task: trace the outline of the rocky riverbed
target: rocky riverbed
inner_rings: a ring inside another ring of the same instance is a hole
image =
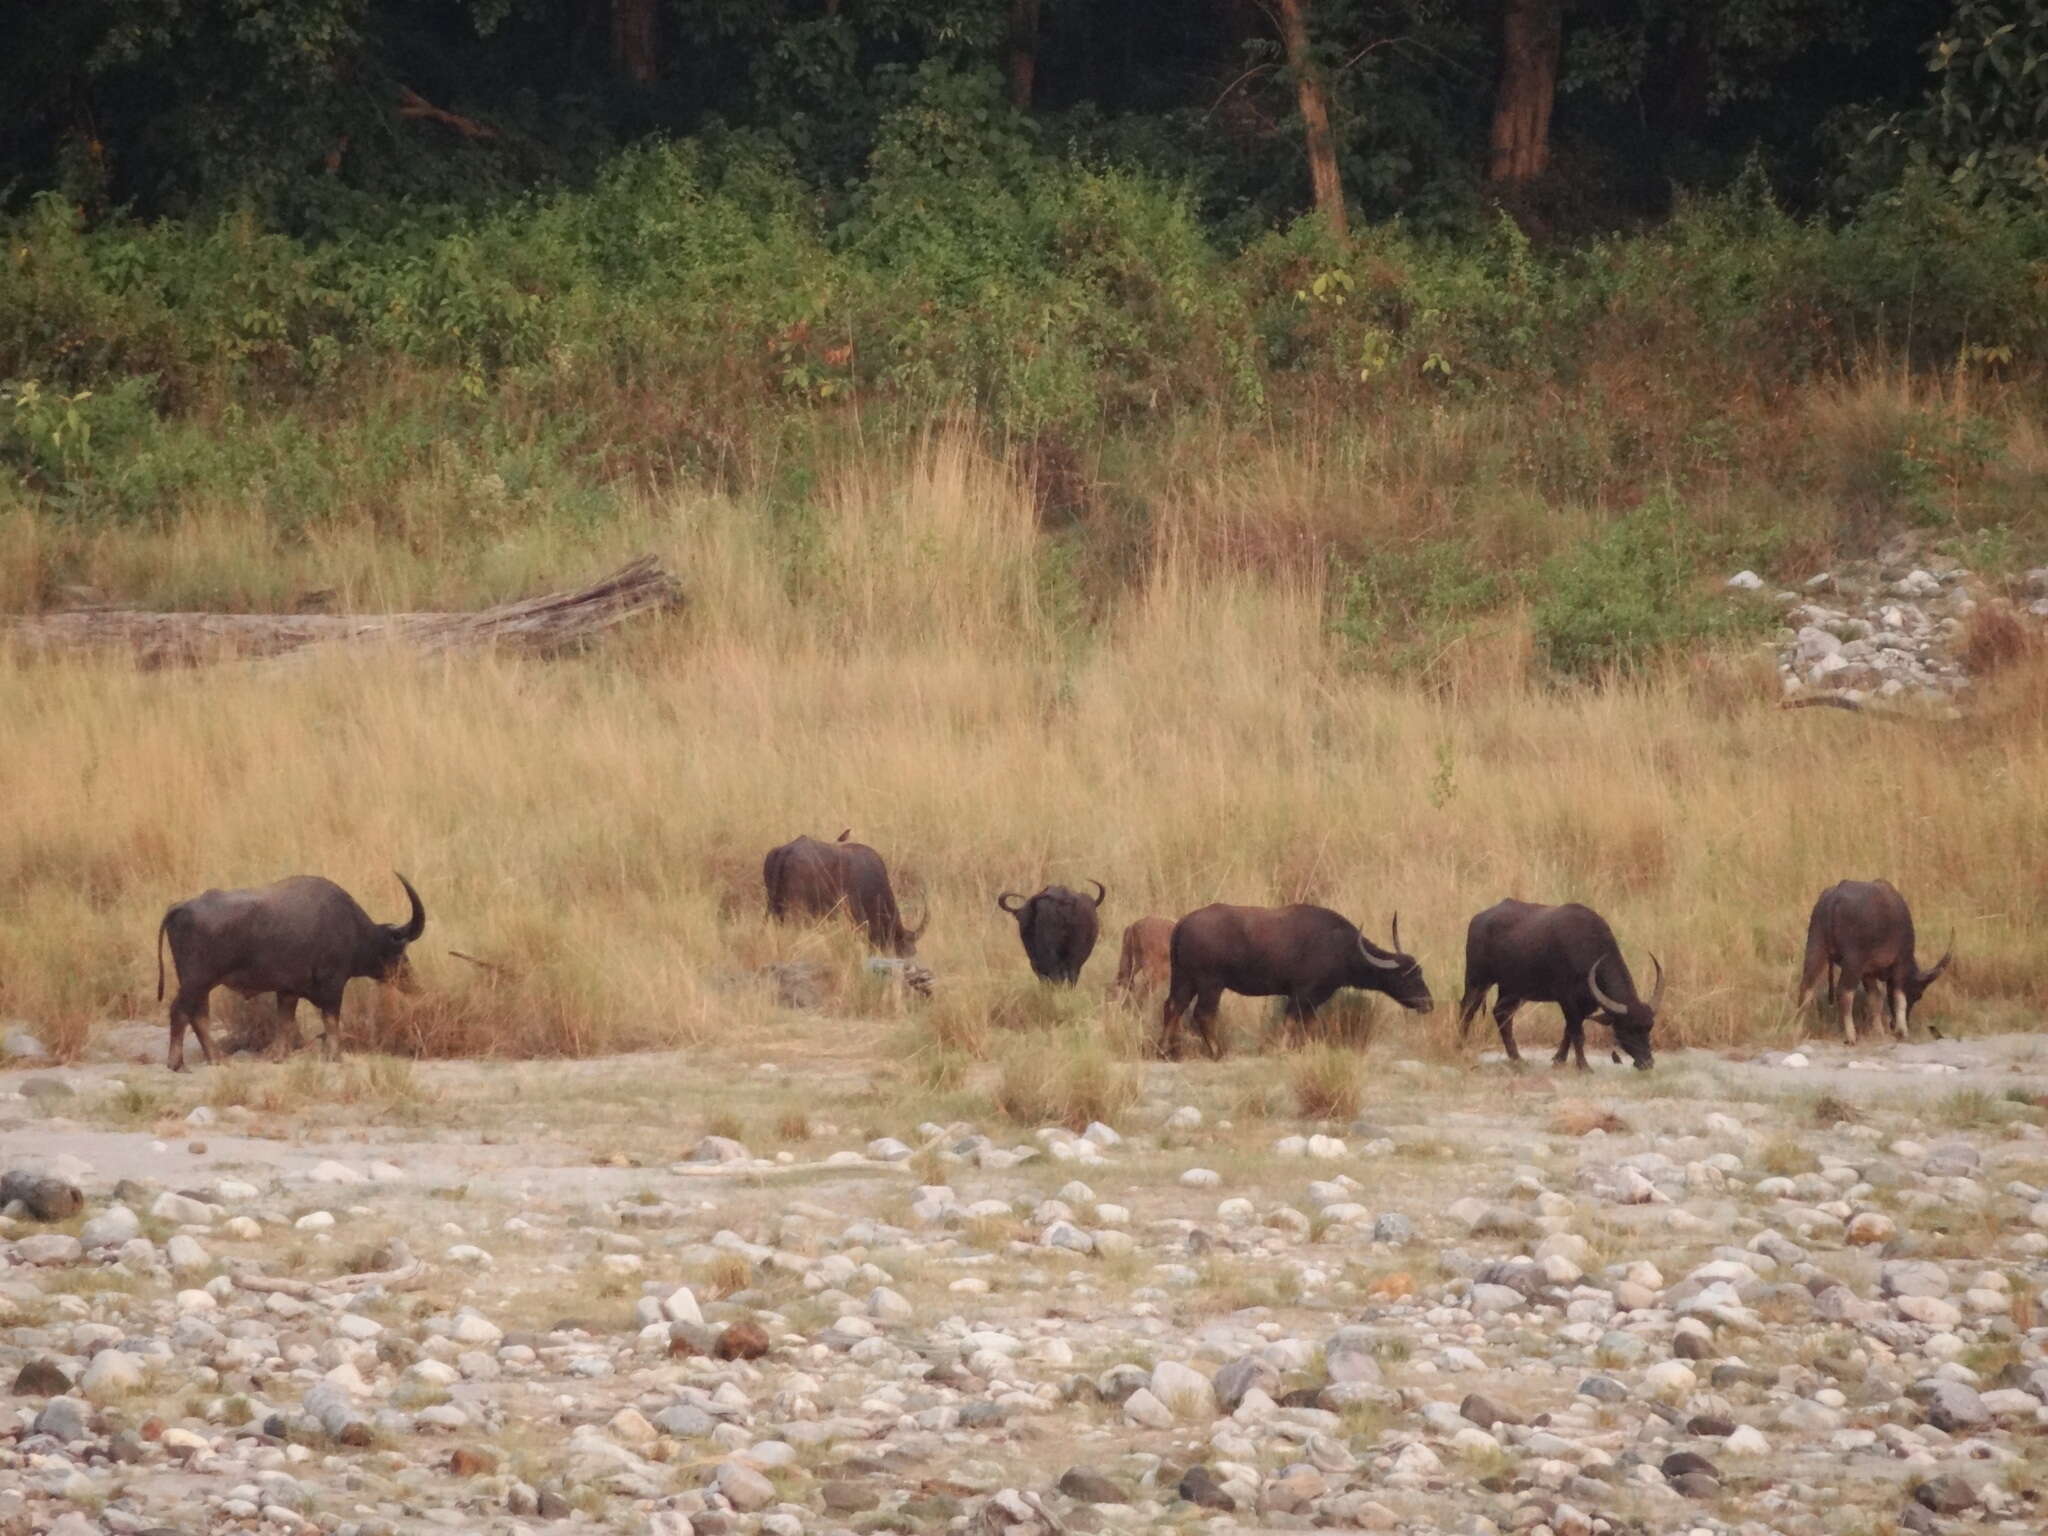
[[[115,1063],[0,1074],[0,1163],[79,1190],[81,1209],[8,1207],[0,1238],[0,1533],[555,1531],[698,1533],[1364,1530],[1536,1535],[2040,1531],[2048,1506],[2048,1049],[2026,1037],[1733,1057],[1674,1051],[1652,1072],[1556,1073],[1375,1054],[1364,1117],[1338,1125],[1294,1121],[1246,1088],[1281,1063],[1147,1067],[1143,1098],[1112,1124],[1021,1128],[843,1057],[675,1056],[574,1064],[433,1064],[388,1077],[297,1063],[186,1077]]]

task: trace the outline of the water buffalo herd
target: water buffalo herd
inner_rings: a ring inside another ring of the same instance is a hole
[[[1428,1014],[1435,1004],[1418,958],[1402,949],[1398,914],[1384,948],[1333,909],[1305,904],[1268,907],[1211,904],[1178,918],[1144,915],[1124,928],[1113,994],[1127,1003],[1165,994],[1156,1048],[1171,1058],[1181,1053],[1186,1020],[1212,1058],[1224,1051],[1215,1016],[1222,993],[1278,999],[1289,1036],[1297,1041],[1314,1027],[1318,1011],[1342,988],[1381,993],[1406,1010]],[[183,1070],[183,1035],[190,1024],[210,1065],[218,1059],[208,1031],[208,1000],[214,987],[276,997],[278,1052],[297,1046],[296,1007],[302,997],[321,1010],[326,1051],[338,1051],[340,1002],[348,980],[363,977],[412,989],[407,951],[425,929],[425,905],[401,875],[411,912],[404,923],[376,923],[340,886],[304,875],[251,890],[211,890],[170,907],[159,924],[158,997],[164,996],[163,947],[167,941],[178,982],[169,1015],[171,1069]],[[1583,904],[1541,905],[1508,898],[1475,915],[1468,924],[1457,1034],[1461,1046],[1487,995],[1507,1057],[1520,1062],[1512,1021],[1524,1003],[1554,1003],[1565,1028],[1552,1062],[1587,1067],[1583,1028],[1589,1020],[1611,1031],[1613,1060],[1653,1066],[1652,1034],[1665,992],[1664,969],[1653,954],[1654,986],[1644,1001],[1608,921]],[[1838,1011],[1845,1041],[1855,1042],[1857,1005],[1867,997],[1901,1040],[1920,997],[1951,963],[1952,948],[1930,969],[1918,968],[1911,911],[1897,889],[1882,880],[1841,882],[1822,893],[1811,912],[1796,1005],[1802,1010],[1819,994]],[[781,921],[850,920],[879,954],[908,960],[930,920],[928,907],[915,928],[905,925],[885,861],[872,847],[850,841],[850,828],[831,843],[803,835],[768,852],[761,868],[768,916]],[[1002,890],[995,903],[1014,918],[1030,970],[1048,983],[1074,985],[1097,942],[1106,887],[1092,880],[1094,895],[1053,884],[1028,897]]]

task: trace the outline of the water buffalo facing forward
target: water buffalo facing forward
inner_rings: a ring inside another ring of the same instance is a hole
[[[1068,986],[1077,983],[1082,969],[1096,945],[1099,931],[1099,910],[1107,891],[1099,881],[1090,881],[1097,889],[1093,898],[1063,886],[1048,886],[1028,899],[1006,890],[997,897],[997,905],[1016,919],[1021,941],[1032,969],[1039,978]]]
[[[1393,950],[1381,949],[1365,938],[1354,924],[1332,910],[1307,904],[1268,908],[1214,904],[1188,914],[1173,927],[1170,945],[1170,986],[1162,1017],[1160,1048],[1169,1057],[1179,1056],[1181,1018],[1193,1002],[1195,1027],[1212,1058],[1220,1058],[1223,1044],[1214,1024],[1220,995],[1227,990],[1247,996],[1286,998],[1285,1015],[1292,1029],[1303,1030],[1334,993],[1345,986],[1384,993],[1405,1008],[1428,1013],[1434,1003],[1417,960],[1399,950],[1398,916],[1393,923]]]
[[[1141,996],[1165,989],[1170,981],[1170,947],[1175,920],[1153,914],[1136,920],[1124,929],[1118,968],[1112,989],[1113,995],[1126,1000],[1135,1000]]]
[[[206,892],[170,907],[160,923],[158,997],[164,993],[163,948],[167,939],[178,983],[169,1014],[169,1067],[184,1070],[183,1036],[189,1023],[210,1066],[219,1060],[208,1031],[208,1001],[214,988],[224,985],[245,996],[274,992],[278,1013],[277,1054],[297,1047],[296,1009],[300,997],[311,1001],[324,1017],[323,1049],[332,1057],[340,1050],[340,1011],[347,982],[359,976],[413,990],[407,948],[420,937],[426,923],[423,905],[410,883],[398,875],[412,908],[406,923],[378,924],[341,887],[321,877],[299,876],[254,889]]]
[[[1845,1043],[1856,1043],[1855,1006],[1864,987],[1883,988],[1887,1019],[1897,1038],[1905,1040],[1911,1012],[1930,985],[1951,965],[1952,949],[1929,970],[1919,970],[1915,958],[1915,930],[1910,910],[1903,896],[1888,881],[1843,881],[1822,892],[1811,912],[1797,1007],[1802,1010],[1825,980],[1829,1000],[1838,1004]],[[1930,1033],[1940,1039],[1940,1031],[1930,1026]]]
[[[1615,1042],[1642,1071],[1653,1066],[1651,1032],[1664,992],[1664,973],[1655,958],[1656,978],[1650,1002],[1642,1003],[1608,922],[1582,904],[1549,906],[1508,899],[1474,916],[1468,928],[1465,989],[1459,1012],[1458,1039],[1462,1047],[1469,1026],[1491,988],[1498,988],[1493,1014],[1508,1058],[1520,1061],[1513,1033],[1513,1015],[1524,1002],[1550,1002],[1560,1006],[1566,1027],[1553,1064],[1562,1065],[1571,1053],[1580,1069],[1586,1069],[1583,1026],[1589,1016],[1611,1028]]]
[[[769,917],[778,920],[821,918],[842,909],[865,931],[872,947],[882,954],[910,958],[929,920],[929,912],[914,930],[904,925],[884,860],[872,847],[847,841],[848,831],[831,844],[804,835],[769,852],[764,859],[763,876]]]

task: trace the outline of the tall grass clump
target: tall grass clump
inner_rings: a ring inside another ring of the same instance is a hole
[[[997,1079],[991,1094],[996,1109],[1022,1126],[1062,1125],[1079,1132],[1092,1121],[1112,1122],[1136,1102],[1139,1091],[1138,1072],[1092,1031],[1066,1030],[1054,1036],[1007,1041],[997,1055]]]
[[[1304,1118],[1322,1121],[1347,1121],[1358,1116],[1364,1100],[1363,1063],[1357,1053],[1327,1042],[1315,1042],[1296,1054],[1288,1065],[1288,1081],[1297,1113]]]

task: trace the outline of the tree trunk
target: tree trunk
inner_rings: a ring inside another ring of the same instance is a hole
[[[1035,81],[1037,43],[1040,13],[1040,0],[1010,0],[1008,26],[1005,44],[1005,59],[1010,103],[1020,110],[1029,110],[1033,101]]]
[[[611,0],[612,56],[617,75],[635,85],[651,85],[657,77],[659,61],[658,36],[659,0]]]
[[[1285,58],[1296,83],[1299,108],[1304,123],[1306,148],[1316,207],[1339,240],[1348,236],[1348,224],[1334,140],[1330,128],[1326,94],[1311,55],[1306,14],[1307,0],[1277,0]]]
[[[1492,125],[1489,179],[1498,183],[1525,183],[1543,174],[1549,163],[1549,133],[1561,48],[1562,25],[1560,0],[1504,0],[1501,67]]]

